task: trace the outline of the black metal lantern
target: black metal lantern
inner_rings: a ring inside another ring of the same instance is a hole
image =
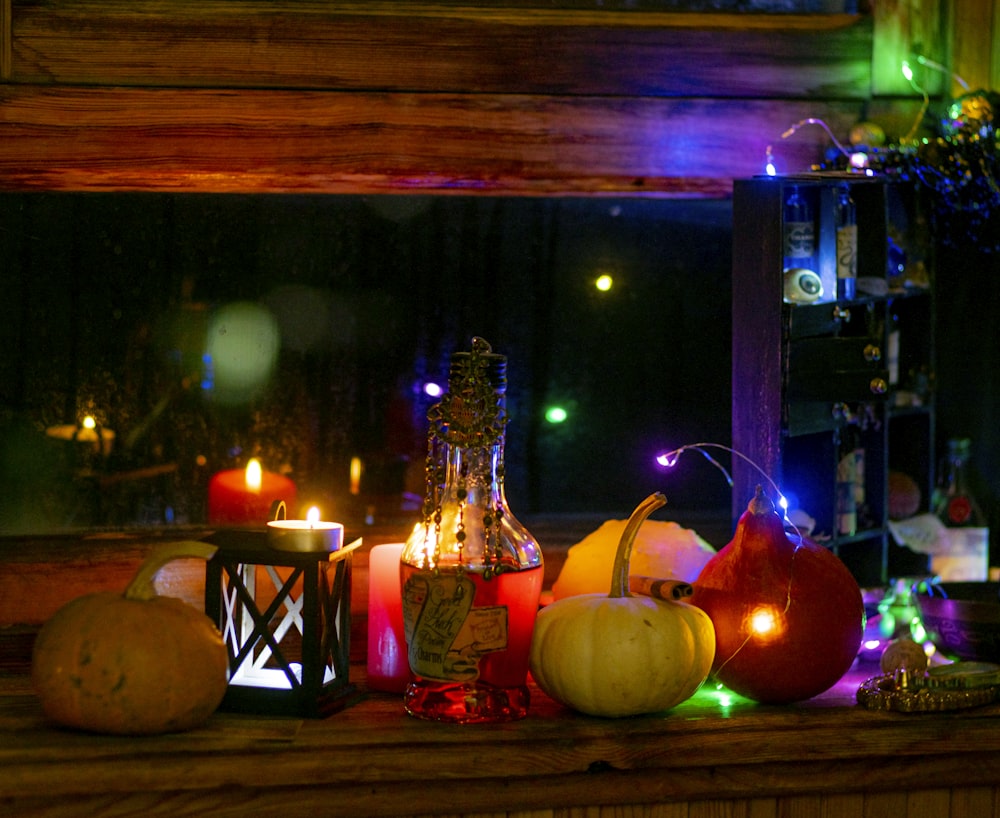
[[[323,717],[342,708],[353,691],[349,678],[352,556],[361,539],[333,551],[289,551],[271,547],[267,531],[219,531],[209,539],[219,550],[206,566],[206,613],[216,621],[230,652],[230,681],[220,709],[247,713]]]

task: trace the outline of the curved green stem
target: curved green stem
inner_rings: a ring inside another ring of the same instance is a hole
[[[216,552],[218,547],[199,541],[176,541],[157,546],[146,558],[124,592],[125,598],[132,600],[150,600],[157,596],[154,584],[155,576],[164,565],[174,560],[186,558],[200,558],[208,561]]]
[[[662,493],[656,492],[648,497],[636,507],[629,518],[623,531],[618,545],[612,570],[610,597],[615,598],[631,596],[628,589],[629,583],[629,566],[632,549],[636,535],[641,525],[652,512],[666,504],[666,498]]]

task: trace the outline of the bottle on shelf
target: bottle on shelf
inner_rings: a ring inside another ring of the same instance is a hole
[[[901,330],[899,316],[895,309],[890,309],[888,313],[887,344],[886,364],[887,368],[889,385],[894,388],[898,387],[900,383],[899,371],[900,361],[900,350]]]
[[[837,298],[843,300],[854,299],[856,292],[857,268],[857,231],[856,208],[849,185],[845,184],[838,188],[835,212],[836,224],[836,254]]]
[[[866,495],[865,480],[865,453],[861,443],[861,438],[857,415],[845,410],[844,414],[845,422],[840,429],[838,445],[838,457],[836,483],[836,507],[837,533],[841,536],[852,536],[857,533],[859,520],[863,513]]]
[[[808,199],[799,186],[792,185],[788,189],[784,204],[784,270],[806,269],[816,273],[815,254],[816,231],[815,215]]]
[[[946,528],[948,539],[947,550],[932,561],[932,568],[945,579],[978,581],[987,579],[989,558],[989,531],[985,517],[972,492],[969,483],[969,464],[971,443],[968,438],[948,440],[948,451],[942,471],[942,478],[934,494],[932,505],[934,512]]]
[[[407,713],[425,719],[457,723],[503,722],[525,717],[529,704],[527,682],[529,651],[543,578],[542,554],[535,540],[509,510],[504,489],[506,357],[493,353],[487,342],[475,337],[471,351],[453,354],[448,391],[428,414],[429,425],[425,499],[422,518],[408,538],[400,560],[404,627],[411,678],[403,697]]]

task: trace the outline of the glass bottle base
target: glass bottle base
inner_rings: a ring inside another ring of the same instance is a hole
[[[456,723],[492,723],[513,721],[525,717],[528,711],[530,695],[527,686],[507,687],[497,687],[480,681],[473,683],[447,683],[418,678],[409,683],[404,695],[404,707],[409,715],[428,720]]]

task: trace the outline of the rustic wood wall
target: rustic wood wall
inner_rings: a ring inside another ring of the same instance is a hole
[[[998,85],[997,23],[993,0],[968,0],[954,13],[944,0],[880,1],[858,14],[744,14],[533,8],[523,3],[502,7],[400,2],[344,3],[147,0],[84,0],[68,4],[30,0],[0,0],[0,186],[6,189],[388,192],[652,193],[682,196],[727,196],[732,178],[760,172],[765,148],[791,124],[808,117],[821,117],[842,140],[858,119],[878,120],[891,136],[905,132],[919,108],[919,97],[899,73],[899,62],[915,49],[941,64],[953,63],[973,83]],[[788,170],[802,169],[818,159],[830,139],[820,128],[804,128],[779,146]],[[948,90],[948,76],[928,70],[921,82],[933,94]]]

